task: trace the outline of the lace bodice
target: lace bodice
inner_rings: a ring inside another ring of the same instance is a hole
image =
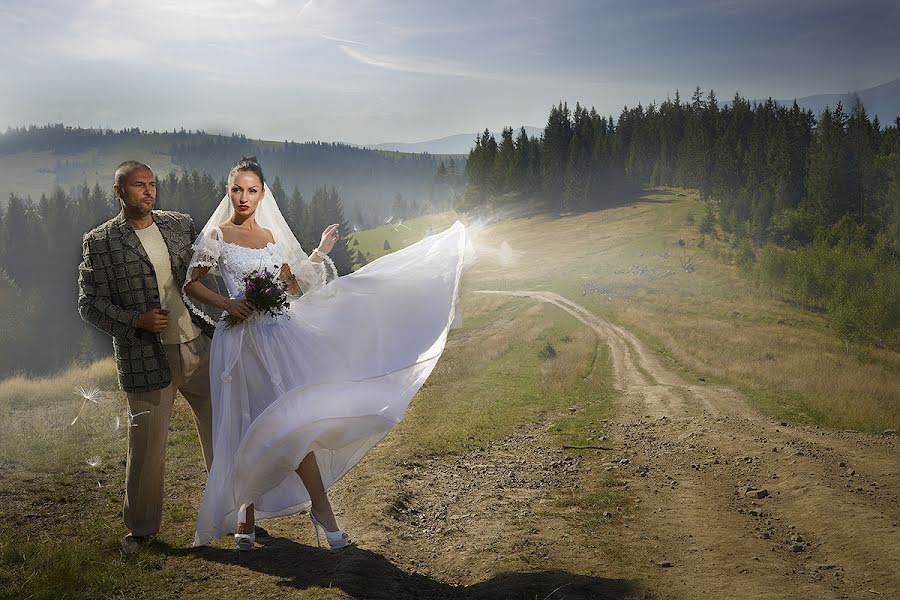
[[[220,241],[221,250],[219,258],[218,266],[230,297],[234,298],[243,296],[244,278],[248,273],[263,269],[277,272],[281,267],[284,261],[276,245],[271,242],[262,248],[249,248],[228,242]]]
[[[284,264],[288,265],[303,295],[308,295],[324,287],[338,276],[333,260],[317,249],[312,252],[320,257],[314,262],[303,252],[295,238],[291,238],[293,245],[269,243],[264,248],[251,248],[224,241],[220,228],[216,227],[208,234],[199,236],[193,245],[194,253],[187,270],[187,275],[182,291],[182,296],[187,307],[212,325],[217,325],[208,315],[197,308],[185,291],[185,286],[190,282],[194,267],[207,267],[210,274],[222,276],[229,297],[236,298],[243,297],[244,279],[248,273],[259,270],[279,271]]]

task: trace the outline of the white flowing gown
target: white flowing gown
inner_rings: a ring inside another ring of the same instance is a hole
[[[295,469],[307,453],[314,452],[326,490],[348,471],[404,417],[410,401],[432,371],[443,350],[458,297],[461,274],[474,257],[465,227],[458,221],[448,229],[381,258],[292,302],[287,312],[276,318],[261,313],[228,330],[220,320],[211,344],[210,370],[213,417],[214,457],[200,510],[194,544],[198,545],[235,530],[240,506],[254,503],[257,518],[290,515],[310,508],[310,498]],[[255,250],[219,240],[218,269],[232,298],[242,297],[244,275],[260,269],[278,270],[284,261],[275,243]]]

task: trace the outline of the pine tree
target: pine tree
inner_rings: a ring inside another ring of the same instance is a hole
[[[513,190],[515,186],[516,173],[515,166],[516,168],[515,144],[513,138],[513,130],[509,126],[502,129],[501,137],[501,141],[498,146],[493,168],[493,179],[495,183],[495,194],[503,194]]]
[[[298,187],[295,186],[285,205],[284,215],[287,223],[298,240],[301,240],[309,237],[309,233],[307,230],[307,206]]]
[[[551,207],[561,208],[563,200],[563,191],[566,167],[569,155],[569,146],[572,135],[572,125],[570,121],[570,114],[567,104],[561,103],[557,106],[552,107],[544,133],[541,149],[540,170],[543,187],[544,196]]]
[[[39,233],[34,205],[30,197],[23,199],[12,193],[8,202],[4,221],[5,231],[4,239],[5,245],[3,253],[4,263],[2,267],[21,289],[31,289],[39,279],[39,265],[36,260],[41,254],[40,247],[43,241]]]
[[[848,188],[849,198],[849,210],[858,223],[865,223],[867,197],[873,194],[876,185],[874,180],[876,175],[875,166],[875,157],[879,144],[879,131],[869,119],[867,112],[859,96],[855,94],[854,103],[847,124],[847,141],[850,164]]]
[[[845,140],[846,132],[846,118],[839,102],[834,112],[827,108],[821,113],[809,154],[807,176],[807,198],[806,207],[820,228],[830,226],[840,217],[848,212],[850,197],[848,186],[849,182],[850,158]]]

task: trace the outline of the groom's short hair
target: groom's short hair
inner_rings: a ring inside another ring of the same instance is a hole
[[[126,160],[119,165],[116,170],[114,176],[114,181],[115,185],[122,189],[128,176],[132,173],[137,170],[145,169],[153,172],[153,169],[145,163],[135,160]]]

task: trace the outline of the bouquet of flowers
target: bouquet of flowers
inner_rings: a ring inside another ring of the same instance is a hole
[[[248,273],[244,279],[244,300],[252,305],[258,312],[267,313],[274,317],[282,314],[289,305],[286,284],[279,279],[276,273],[264,269]],[[224,317],[227,330],[242,322],[240,318],[229,314]]]

